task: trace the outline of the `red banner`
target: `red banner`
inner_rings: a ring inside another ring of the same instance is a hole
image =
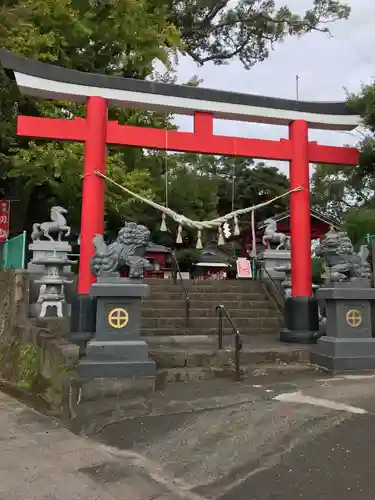
[[[0,243],[5,241],[8,237],[9,233],[10,211],[10,201],[8,200],[0,200]]]

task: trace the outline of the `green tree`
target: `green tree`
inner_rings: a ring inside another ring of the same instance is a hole
[[[345,213],[344,218],[345,228],[354,245],[357,247],[361,245],[366,243],[366,234],[375,234],[375,209],[363,209],[359,210],[351,209]]]
[[[359,171],[361,176],[368,176],[372,180],[375,164],[375,81],[371,85],[363,85],[359,93],[349,95],[349,104],[353,109],[359,113],[362,119],[365,130],[361,135],[361,138],[359,142],[360,154],[360,160]]]
[[[311,193],[312,205],[318,208],[319,210],[332,216],[343,223],[345,229],[355,245],[364,244],[366,233],[374,234],[375,230],[375,176],[368,170],[361,165],[355,168],[349,167],[338,167],[334,165],[318,165],[311,179]]]
[[[288,191],[289,187],[289,182],[286,176],[275,167],[268,166],[261,162],[256,164],[253,159],[243,158],[221,158],[219,174],[222,178],[219,187],[219,199],[218,210],[221,215],[232,211],[232,201],[235,210],[263,203],[272,199]],[[256,211],[256,217],[258,221],[269,217],[287,209],[289,204],[288,197],[284,197],[272,204],[261,208]]]
[[[168,8],[170,22],[180,30],[185,53],[192,57],[199,65],[211,61],[217,64],[223,64],[235,58],[239,59],[247,69],[267,58],[277,42],[281,42],[288,36],[300,36],[313,31],[329,32],[329,24],[337,20],[349,18],[350,9],[346,2],[330,0],[311,0],[311,7],[301,15],[296,15],[286,5],[276,8],[274,0],[240,0],[236,2],[229,0],[164,0]],[[159,5],[161,0],[154,0],[153,5]]]
[[[218,179],[203,173],[199,172],[199,165],[192,169],[186,161],[184,155],[181,155],[174,169],[170,172],[169,201],[170,206],[176,211],[192,219],[199,220],[209,220],[217,217],[218,189]]]
[[[338,219],[343,218],[344,214],[349,210],[371,205],[375,192],[375,178],[371,173],[365,174],[360,166],[355,168],[346,166],[341,167],[336,165],[317,165],[315,170],[311,178],[311,194],[312,204],[321,210],[327,212]]]
[[[0,45],[28,57],[82,71],[143,79],[147,77],[160,79],[160,75],[153,75],[154,60],[162,61],[168,70],[164,77],[169,81],[174,78],[170,63],[172,56],[180,52],[188,54],[200,64],[210,61],[221,64],[235,57],[239,58],[247,68],[267,57],[274,44],[289,35],[302,35],[314,30],[327,31],[327,23],[349,16],[349,8],[342,3],[331,0],[314,0],[312,8],[301,16],[294,15],[286,6],[276,10],[273,0],[241,0],[233,6],[229,1],[195,0],[7,0],[0,5]],[[83,116],[84,110],[81,105],[63,102],[51,102],[22,96],[0,67],[0,176],[3,194],[19,201],[11,212],[14,233],[29,227],[33,221],[43,219],[51,202],[65,204],[72,212],[73,223],[79,230],[80,176],[82,169],[82,145],[33,142],[15,135],[16,113],[39,116],[62,117]],[[163,182],[160,173],[163,166],[163,155],[152,152],[148,154],[133,148],[110,148],[108,157],[109,171],[116,181],[158,201],[163,200]],[[185,178],[186,186],[194,186],[194,174],[182,166],[179,158],[175,167],[179,174],[172,179],[171,196],[179,207],[183,207],[187,213],[197,213],[196,217],[215,212],[213,201],[219,192],[215,188],[208,190],[208,178],[199,178],[202,192],[193,204],[193,188],[182,190],[180,175]],[[106,202],[107,218],[109,229],[116,227],[122,219],[132,214],[155,225],[156,220],[151,210],[109,186]],[[171,127],[171,117],[154,113],[112,109],[109,117],[125,123],[166,128]]]
[[[166,7],[162,5],[151,11],[146,1],[130,2],[126,0],[111,2],[97,2],[66,0],[28,0],[24,2],[8,2],[0,8],[0,41],[1,45],[20,54],[79,70],[140,78],[151,76],[154,60],[158,59],[168,66],[170,50],[166,46],[177,46],[179,42],[178,32],[166,19]],[[22,202],[15,204],[12,213],[12,226],[15,233],[26,227],[30,228],[32,221],[44,219],[49,204],[56,202],[68,206],[74,227],[78,230],[79,226],[81,179],[83,159],[83,148],[81,144],[68,144],[38,141],[31,142],[15,135],[15,123],[16,113],[67,118],[74,116],[84,116],[84,107],[73,103],[51,102],[20,96],[15,86],[2,71],[0,75],[0,95],[1,113],[0,136],[0,170],[4,194]],[[153,196],[153,167],[150,162],[154,157],[133,148],[110,148],[108,156],[109,173],[117,181],[146,196]],[[170,127],[170,117],[154,113],[126,110],[110,109],[110,118],[125,123],[166,128]],[[109,185],[106,203],[108,217],[114,226],[118,219],[133,209],[135,200],[123,197]],[[170,81],[174,74],[166,74],[165,78]]]
[[[253,159],[236,157],[217,157],[210,155],[185,154],[187,155],[171,155],[178,159],[173,172],[170,176],[169,198],[171,207],[176,211],[183,212],[185,207],[184,215],[200,220],[215,218],[235,210],[248,207],[266,202],[288,191],[289,187],[289,182],[286,176],[275,167],[268,166],[261,162],[255,163]],[[283,210],[287,209],[289,202],[287,196],[266,207],[261,208],[257,213],[257,218],[265,218]]]
[[[349,95],[349,105],[362,116],[365,131],[358,133],[358,146],[360,154],[360,164],[356,167],[328,165],[317,165],[311,181],[312,203],[319,208],[342,220],[355,246],[364,243],[366,233],[375,233],[375,173],[375,84],[363,86],[358,95]]]
[[[289,182],[286,176],[275,167],[268,166],[263,163],[255,163],[252,159],[242,158],[214,157],[215,156],[190,154],[180,157],[184,167],[176,170],[175,178],[171,182],[169,199],[171,208],[193,219],[200,220],[209,220],[237,210],[260,204],[270,200],[287,192],[289,188]],[[256,218],[257,222],[289,208],[289,197],[284,197],[269,205],[256,210]],[[204,231],[204,241],[216,238],[216,231]],[[192,233],[187,240],[189,245],[195,241],[196,235]],[[250,216],[243,216],[242,221],[246,224]]]

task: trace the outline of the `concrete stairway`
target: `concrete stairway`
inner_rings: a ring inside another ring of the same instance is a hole
[[[216,305],[223,304],[230,314],[235,325],[240,331],[243,342],[243,349],[241,353],[241,370],[245,374],[275,369],[279,371],[288,367],[299,370],[308,368],[309,351],[304,347],[299,347],[282,345],[278,340],[282,320],[278,306],[267,294],[261,282],[249,281],[186,281],[185,285],[190,299],[190,320],[188,329],[185,322],[185,296],[180,282],[175,285],[170,281],[162,280],[146,280],[151,288],[151,296],[144,300],[142,312],[142,335],[147,338],[150,350],[150,356],[156,361],[158,369],[158,379],[159,383],[205,379],[234,375],[234,366],[233,332],[228,322],[224,319],[224,349],[219,352],[217,334],[218,322],[215,312]]]
[[[277,334],[280,327],[280,315],[276,306],[269,298],[263,288],[262,283],[255,281],[241,281],[237,280],[229,281],[184,281],[190,300],[190,319],[188,329],[185,322],[185,296],[180,282],[175,285],[169,280],[146,280],[151,288],[151,296],[144,300],[142,314],[142,334],[147,337],[161,336],[192,335],[217,335],[217,328],[218,322],[215,312],[216,306],[223,303],[242,335]],[[232,330],[229,324],[225,320],[224,325],[224,334],[232,334]]]

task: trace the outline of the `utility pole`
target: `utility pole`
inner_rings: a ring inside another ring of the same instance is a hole
[[[233,161],[232,176],[232,212],[234,212],[235,208],[235,201],[236,181],[236,162],[234,157]],[[233,257],[235,258],[236,256],[236,249],[235,242],[233,239],[232,244]]]
[[[299,98],[299,77],[300,76],[296,75],[296,99],[298,102]]]
[[[232,205],[232,212],[234,211],[235,207],[235,192],[236,174],[236,166],[235,162],[234,162],[232,170],[232,193],[231,197]]]

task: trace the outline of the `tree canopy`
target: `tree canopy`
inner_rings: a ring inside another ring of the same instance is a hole
[[[167,20],[166,7],[162,5],[150,11],[147,1],[120,0],[109,3],[68,0],[28,0],[24,2],[6,2],[0,10],[0,45],[23,55],[74,69],[136,78],[155,77],[152,67],[156,58],[168,65],[169,57],[167,46],[177,46],[179,42],[178,32]],[[12,228],[15,233],[45,217],[52,202],[64,205],[69,209],[71,222],[78,231],[79,225],[81,180],[83,156],[83,145],[29,140],[15,136],[16,113],[43,116],[68,118],[74,116],[84,116],[84,107],[75,103],[53,102],[20,96],[15,86],[2,71],[0,75],[1,124],[0,129],[0,173],[5,180],[4,189],[6,195],[16,200],[12,212]],[[154,196],[153,173],[157,175],[154,156],[146,156],[143,151],[130,148],[111,148],[108,153],[107,164],[110,175],[118,182],[126,184],[146,196]],[[167,128],[172,126],[168,116],[129,110],[110,109],[110,118],[125,123]],[[106,201],[108,219],[116,218],[134,204],[134,200],[121,197],[109,186]],[[173,81],[173,75],[166,74],[157,77]]]
[[[364,243],[366,233],[375,234],[375,105],[375,83],[363,87],[358,94],[348,96],[349,105],[359,113],[362,118],[365,131],[359,134],[358,146],[360,153],[360,163],[358,167],[344,167],[328,165],[318,165],[312,177],[312,203],[336,217],[343,220],[350,236],[356,244]]]
[[[276,8],[274,0],[240,0],[236,2],[229,0],[166,0],[170,14],[170,22],[179,29],[184,51],[198,63],[203,64],[211,60],[216,64],[222,64],[237,57],[248,69],[258,62],[266,59],[276,43],[291,35],[301,36],[312,31],[328,32],[329,24],[339,19],[347,19],[351,10],[346,3],[330,0],[313,0],[311,8],[301,15],[297,15],[290,10],[287,5]],[[155,0],[155,4],[159,4],[159,0]]]
[[[291,35],[299,36],[314,30],[327,31],[330,22],[348,17],[350,8],[344,3],[331,0],[314,0],[310,9],[298,17],[287,6],[276,9],[274,0],[241,0],[237,2],[210,0],[4,0],[0,7],[0,45],[21,55],[78,70],[139,79],[153,79],[175,83],[174,56],[186,54],[202,65],[210,60],[219,65],[238,57],[247,69],[265,59],[276,43]],[[15,85],[0,67],[0,163],[1,195],[13,199],[11,228],[14,234],[31,227],[32,222],[44,220],[52,203],[68,207],[70,221],[75,230],[79,232],[83,144],[36,141],[15,135],[16,114],[69,118],[84,115],[84,107],[75,103],[48,101],[20,95]],[[236,175],[236,202],[238,206],[255,204],[286,189],[286,179],[275,170],[261,165],[255,168],[251,160],[210,158],[199,155],[170,154],[127,147],[110,147],[107,160],[108,173],[117,182],[160,203],[165,201],[165,171],[168,171],[168,202],[175,209],[192,218],[211,218],[231,207],[231,175]],[[115,231],[124,219],[131,217],[143,221],[155,229],[159,223],[158,214],[112,187],[108,185],[106,199],[107,231]],[[128,124],[161,128],[174,128],[172,116],[136,110],[110,109],[109,118]],[[155,60],[161,61],[166,69],[164,74],[155,74]],[[198,84],[193,74],[189,84]]]

